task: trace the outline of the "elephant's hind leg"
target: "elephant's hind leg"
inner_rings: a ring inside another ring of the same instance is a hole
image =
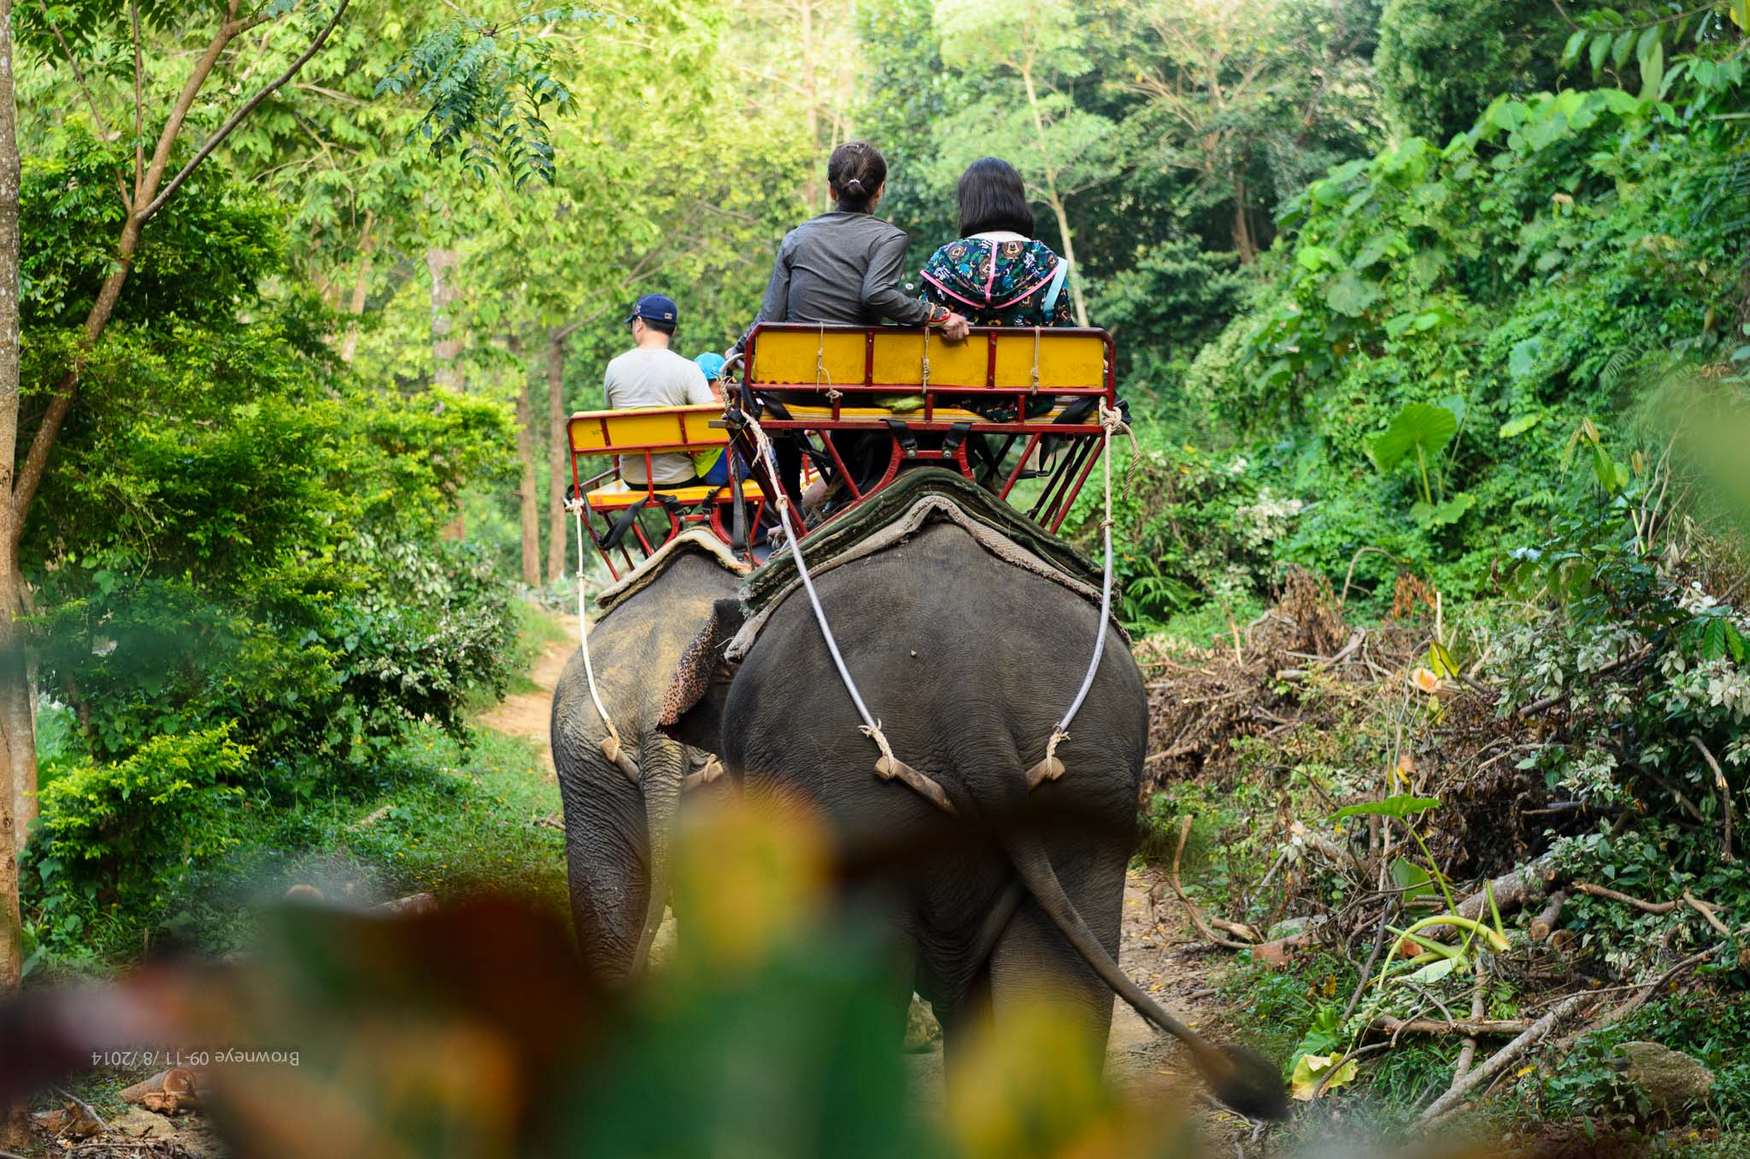
[[[1096,1064],[1103,1055],[1113,1014],[1114,992],[1083,958],[1029,894],[1003,930],[992,951],[989,970],[993,1011],[999,1021],[1029,1002],[1048,1002],[1068,1012],[1086,1031]],[[1114,960],[1118,959],[1125,863],[1120,857],[1099,849],[1070,854],[1054,850],[1052,858],[1069,898]]]

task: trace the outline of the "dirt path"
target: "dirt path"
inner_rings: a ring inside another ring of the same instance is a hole
[[[480,724],[504,734],[528,740],[537,747],[549,777],[554,775],[549,739],[549,723],[553,690],[566,664],[577,649],[577,621],[575,616],[564,614],[555,617],[565,628],[565,637],[550,644],[536,659],[527,677],[535,687],[531,690],[510,695],[480,718]]]

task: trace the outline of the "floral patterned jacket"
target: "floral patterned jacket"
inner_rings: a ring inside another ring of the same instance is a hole
[[[924,301],[944,305],[966,316],[973,325],[1020,327],[1075,325],[1067,284],[1057,276],[1064,261],[1042,242],[1012,236],[995,238],[976,236],[957,240],[938,248],[922,269]],[[1055,288],[1055,300],[1046,308]]]

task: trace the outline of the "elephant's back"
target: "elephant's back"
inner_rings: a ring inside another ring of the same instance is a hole
[[[972,784],[980,778],[1004,777],[1003,792],[1043,755],[1044,743],[1076,694],[1094,649],[1099,610],[1070,589],[993,555],[956,524],[936,524],[888,550],[825,572],[816,580],[821,602],[859,691],[903,761],[967,783],[981,795],[999,786]],[[842,753],[849,764],[872,766],[875,748],[854,730],[861,722],[830,659],[805,594],[797,592],[776,609],[746,660],[727,709],[732,723],[739,712],[788,716],[787,738],[816,762]],[[1146,736],[1146,700],[1141,679],[1120,635],[1109,629],[1100,671],[1062,757],[1078,755],[1101,771],[1088,791],[1111,798],[1114,808],[1131,809]],[[771,728],[739,730],[732,724],[725,736],[771,737]],[[753,754],[766,763],[785,759],[777,751]]]

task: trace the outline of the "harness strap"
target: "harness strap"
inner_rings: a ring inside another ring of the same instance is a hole
[[[1104,550],[1101,603],[1092,658],[1078,691],[1070,706],[1047,739],[1044,758],[1027,772],[1029,789],[1059,778],[1065,773],[1065,766],[1056,754],[1059,743],[1070,739],[1069,727],[1082,706],[1096,677],[1104,652],[1110,609],[1114,565],[1112,541],[1112,513],[1111,442],[1114,431],[1123,431],[1129,438],[1132,452],[1131,463],[1125,479],[1125,490],[1127,495],[1139,456],[1139,449],[1134,433],[1125,421],[1121,410],[1108,407],[1102,398],[1099,402],[1099,417],[1102,429],[1102,454],[1104,497],[1104,517],[1101,524]]]
[[[569,502],[575,518],[577,535],[577,570],[576,574],[580,648],[584,662],[587,684],[592,701],[609,734],[601,741],[600,747],[605,758],[617,766],[634,784],[640,780],[640,770],[634,758],[626,751],[615,725],[602,700],[595,680],[589,647],[586,611],[586,582],[583,514],[584,502],[580,497]]]
[[[871,715],[850,673],[831,630],[814,586],[802,548],[803,528],[791,505],[783,487],[779,484],[776,498],[780,519],[789,535],[791,551],[821,634],[840,678],[863,722],[859,731],[875,743],[881,754],[875,765],[875,773],[882,780],[898,780],[917,791],[948,814],[955,814],[953,804],[936,781],[901,761],[896,757],[879,721]],[[770,439],[753,417],[748,414],[746,422],[754,437],[758,451],[774,479],[778,473]]]

